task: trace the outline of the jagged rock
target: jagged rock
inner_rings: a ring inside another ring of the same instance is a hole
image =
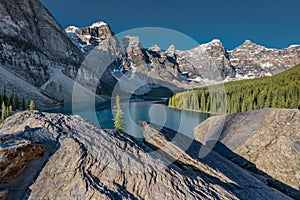
[[[299,54],[300,56],[300,46],[295,45],[287,48],[281,49],[275,49],[267,48],[263,46],[256,44],[247,39],[242,45],[236,48],[230,52],[230,59],[231,63],[236,69],[237,74],[241,77],[251,78],[255,78],[261,76],[270,76],[279,73],[292,67],[300,63]]]
[[[174,58],[166,56],[164,52],[157,46],[152,49],[144,49],[138,37],[136,36],[126,36],[120,41],[112,34],[103,33],[105,39],[101,39],[91,33],[95,27],[91,26],[84,29],[71,26],[65,30],[73,40],[74,43],[78,45],[85,54],[87,58],[79,70],[77,79],[80,83],[88,88],[97,88],[97,91],[103,91],[103,87],[96,87],[101,77],[101,84],[110,87],[110,90],[115,87],[116,82],[121,79],[127,82],[122,84],[129,85],[134,88],[136,84],[141,85],[145,88],[154,88],[164,86],[169,86],[177,91],[179,90],[176,84],[182,81],[177,62]],[[138,92],[129,90],[130,86],[124,91],[141,95],[149,92],[149,89],[142,89]],[[94,38],[101,42],[95,43],[89,43],[82,38]],[[101,27],[105,27],[110,30],[108,25],[101,23]],[[103,62],[94,63],[100,60]],[[88,67],[84,67],[86,62]],[[101,74],[104,69],[105,73]]]
[[[161,52],[161,48],[156,44],[154,45],[148,49],[149,51],[160,52]]]
[[[91,26],[83,28],[79,28],[71,26],[66,29],[65,30],[69,36],[72,40],[74,44],[78,46],[86,57],[79,70],[77,76],[76,81],[85,87],[94,92],[101,94],[110,95],[117,81],[116,77],[119,77],[114,74],[115,70],[116,71],[124,72],[124,70],[129,70],[130,65],[128,61],[124,55],[125,53],[122,48],[118,40],[115,35],[111,30],[108,24],[101,22],[95,22]]]
[[[75,30],[75,33],[82,36],[91,36],[91,39],[93,38],[97,40],[95,41],[99,41],[107,39],[114,35],[111,30],[108,24],[107,24],[103,22],[95,22],[97,23],[93,23],[90,27],[78,29]],[[90,39],[90,41],[88,42],[92,43]]]
[[[122,41],[123,41],[124,48],[126,48],[126,51],[131,52],[137,51],[138,50],[142,50],[143,48],[140,40],[139,37],[135,36],[125,36]]]
[[[123,42],[123,46],[125,50],[126,57],[130,62],[133,67],[137,67],[142,70],[145,71],[147,71],[147,65],[148,67],[149,60],[148,56],[144,54],[142,45],[140,41],[139,37],[135,36],[125,36],[122,41]]]
[[[209,157],[200,160],[195,157],[195,152],[190,151],[186,153],[180,149],[180,143],[165,151],[167,155],[151,153],[157,149],[155,141],[151,144],[138,142],[131,137],[121,132],[110,130],[101,130],[78,116],[66,116],[59,114],[51,114],[26,111],[6,119],[0,126],[1,139],[8,137],[15,138],[15,137],[38,142],[45,146],[45,154],[41,160],[28,162],[31,167],[26,168],[17,178],[23,177],[23,181],[9,182],[8,199],[55,199],[59,198],[70,199],[201,199],[244,199],[248,198],[263,199],[288,199],[288,197],[277,191],[269,188],[250,174],[215,153]],[[165,164],[170,158],[172,148],[184,156],[167,166]],[[156,130],[149,126],[148,131],[158,134]],[[199,143],[195,143],[193,150],[197,152]],[[184,141],[188,139],[181,136]],[[168,142],[164,140],[162,144]]]
[[[250,111],[250,112],[227,115],[224,126],[218,129],[214,129],[210,124],[222,116],[211,117],[199,125],[195,130],[195,139],[205,144],[213,135],[217,135],[221,133],[219,141],[232,151],[249,161],[255,164],[257,167],[248,169],[255,172],[255,173],[268,175],[266,180],[269,185],[282,190],[299,200],[300,196],[299,188],[300,186],[300,170],[299,166],[300,158],[299,146],[300,142],[300,136],[299,132],[300,128],[300,111],[293,109],[262,109],[264,110]],[[283,188],[279,181],[294,188]],[[228,153],[220,148],[219,152],[229,155]],[[265,173],[260,173],[256,171],[256,168],[263,171]],[[238,161],[237,164],[243,165]]]
[[[62,28],[55,20],[45,7],[37,0],[28,0],[24,1],[14,0],[4,0],[0,2],[0,65],[2,77],[0,83],[1,89],[6,85],[8,94],[14,91],[22,94],[20,98],[24,97],[27,101],[37,99],[36,104],[42,109],[55,106],[55,101],[49,98],[52,94],[44,95],[38,91],[39,87],[49,80],[51,69],[56,68],[60,69],[68,76],[74,79],[77,74],[77,70],[84,58],[79,49],[75,46]]]
[[[25,167],[28,161],[41,158],[44,152],[44,148],[43,146],[38,144],[34,144],[33,145],[31,141],[23,140],[16,140],[18,139],[2,141],[4,140],[2,138],[0,148],[0,182],[6,182],[14,178],[20,174]]]
[[[171,45],[167,51],[163,52],[159,46],[155,45],[147,49],[143,48],[141,43],[137,37],[133,36],[128,36],[124,38],[125,44],[125,51],[122,56],[122,60],[129,61],[124,63],[124,68],[128,71],[133,70],[128,67],[128,62],[137,69],[134,70],[156,79],[164,81],[182,88],[190,88],[214,84],[224,81],[229,81],[243,79],[254,78],[273,75],[290,68],[300,63],[299,54],[300,56],[300,45],[294,45],[281,50],[271,49],[257,45],[247,39],[242,45],[231,51],[227,51],[220,40],[215,39],[208,43],[199,46],[189,50],[176,50],[175,46]],[[80,34],[76,36],[76,32],[81,29],[75,29],[71,27],[66,31],[71,33],[71,37],[80,37]],[[107,37],[105,33],[103,37]],[[88,37],[92,37],[90,34]]]
[[[59,24],[55,20],[44,6],[37,0],[20,1],[16,0],[11,1],[5,0],[0,2],[0,28],[0,62],[6,66],[10,70],[24,78],[32,84],[40,86],[49,79],[49,67],[56,67],[63,68],[66,74],[72,77],[76,77],[76,68],[81,64],[83,57],[77,47],[73,44]]]
[[[6,190],[0,190],[0,200],[6,200],[7,198],[8,191]]]
[[[176,55],[175,56],[176,49],[175,45],[170,45],[168,49],[167,49],[165,53],[167,54],[167,56],[171,57],[175,57]]]
[[[179,62],[180,70],[184,71],[189,73],[189,78],[194,79],[198,77],[202,79],[207,79],[216,81],[220,81],[224,79],[229,76],[230,77],[234,77],[234,69],[231,65],[229,58],[228,52],[224,47],[220,40],[215,39],[210,42],[206,44],[199,45],[199,46],[190,50],[182,51],[176,51]]]
[[[100,21],[101,22],[96,22],[91,25],[91,26],[83,28],[73,27],[75,26],[70,26],[64,30],[66,31],[66,32],[72,40],[75,45],[78,46],[85,55],[88,55],[95,47],[100,46],[104,50],[108,51],[112,44],[114,46],[117,45],[117,42],[111,40],[116,40],[113,36],[115,35],[114,34],[111,30],[108,24],[105,23]],[[114,42],[111,44],[107,44],[109,43],[107,42]]]

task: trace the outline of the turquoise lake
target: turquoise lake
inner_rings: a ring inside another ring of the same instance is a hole
[[[210,114],[197,112],[185,111],[170,108],[165,105],[164,101],[139,101],[137,102],[131,102],[124,107],[123,102],[121,105],[124,113],[124,117],[125,125],[124,132],[137,138],[143,138],[142,132],[138,124],[139,121],[148,121],[158,125],[163,126],[182,133],[194,139],[193,129],[202,122],[211,116]],[[50,112],[61,113],[68,115],[77,114],[90,121],[96,125],[102,128],[107,129],[114,129],[113,120],[113,113],[110,102],[107,102],[96,105],[94,110],[91,111],[90,109],[85,110],[83,109],[74,113],[72,112],[71,105],[67,105],[64,109],[59,109],[50,111]]]

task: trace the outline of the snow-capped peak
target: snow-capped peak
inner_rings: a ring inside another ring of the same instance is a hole
[[[261,50],[274,51],[279,49],[273,48],[268,48],[262,45],[255,43],[248,39],[244,41],[243,44],[235,48],[238,49],[247,49],[251,48],[256,50],[256,51],[260,49]]]
[[[166,51],[167,52],[175,52],[176,50],[176,48],[174,44],[170,45]]]
[[[291,48],[300,47],[300,45],[295,44],[297,45],[294,44],[292,45],[291,45],[287,48]]]
[[[222,42],[218,39],[213,39],[213,40],[207,43],[201,45],[199,45],[204,47],[217,46],[222,46],[223,45]]]
[[[195,48],[193,49],[196,50],[196,51],[200,49],[205,50],[210,49],[215,46],[223,46],[222,42],[218,39],[213,39],[213,40],[207,43],[202,44]]]
[[[70,26],[68,27],[64,30],[68,33],[75,33],[75,31],[79,28],[75,26]]]
[[[222,42],[218,39],[214,39],[210,42],[208,43],[220,43]]]
[[[243,43],[242,45],[257,45],[251,41],[252,40],[246,39]]]
[[[154,45],[153,46],[149,48],[149,50],[157,52],[160,52],[161,50],[161,48],[156,44]]]
[[[108,24],[102,21],[97,22],[94,23],[89,27],[94,28],[107,25]]]

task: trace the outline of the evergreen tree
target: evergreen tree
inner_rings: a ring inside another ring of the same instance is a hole
[[[228,112],[226,113],[243,112],[255,109],[270,108],[300,108],[300,65],[299,65],[284,72],[271,77],[266,77],[247,80],[229,82],[224,84],[226,93],[224,96],[224,91],[222,91],[223,85],[216,85],[183,92],[175,94],[171,98],[171,106],[178,109],[184,109],[204,112],[221,113]],[[224,104],[226,101],[226,110]]]
[[[4,100],[2,103],[2,115],[1,120],[4,121],[7,116],[7,110]]]
[[[22,98],[22,110],[26,110],[27,106],[26,107],[26,102],[24,98]]]
[[[35,110],[36,108],[34,101],[31,100],[29,104],[29,110]]]
[[[18,110],[20,106],[20,103],[18,98],[16,94],[14,93],[12,100],[12,104],[11,104],[13,108],[13,110]]]
[[[122,131],[124,128],[124,123],[123,116],[124,114],[121,108],[120,98],[118,94],[116,97],[116,103],[113,110],[114,110],[114,114],[115,116],[113,120],[114,121],[114,125],[115,129],[120,130],[118,131]]]
[[[201,111],[206,112],[207,111],[206,104],[206,99],[205,92],[202,91],[201,93],[201,97],[200,106]]]
[[[8,113],[8,116],[12,116],[13,114],[13,109],[12,105],[10,105],[8,111],[9,115]]]
[[[6,106],[6,118],[10,116],[9,113],[9,108],[10,107]]]
[[[3,94],[3,100],[5,105],[7,105],[7,97],[6,92],[6,88],[4,85]]]

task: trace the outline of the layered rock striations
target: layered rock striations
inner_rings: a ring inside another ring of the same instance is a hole
[[[70,39],[61,27],[55,20],[45,7],[37,0],[31,0],[21,1],[17,0],[9,1],[5,0],[0,2],[0,19],[0,61],[6,68],[25,79],[33,85],[40,86],[50,78],[49,69],[52,67],[57,67],[63,69],[65,73],[71,77],[76,77],[76,70],[83,60],[83,56],[77,47],[72,43]]]
[[[81,51],[74,45],[62,27],[56,21],[44,6],[37,0],[24,0],[26,1],[15,0],[11,1],[5,0],[0,2],[0,71],[1,75],[0,88],[6,87],[8,93],[16,92],[20,99],[24,97],[27,101],[34,100],[39,107],[43,109],[56,106],[57,101],[53,101],[55,98],[55,92],[51,93],[46,90],[40,92],[40,87],[48,81],[52,76],[52,69],[60,69],[64,74],[73,79],[77,76],[77,72],[80,65],[84,58]]]
[[[264,76],[270,76],[279,73],[288,69],[300,63],[300,45],[292,45],[286,48],[280,49],[267,48],[263,46],[256,44],[247,39],[242,45],[236,48],[229,53],[232,66],[236,68],[236,73],[238,77],[253,78]]]
[[[219,152],[224,156],[255,173],[261,175],[270,186],[281,189],[295,198],[299,200],[300,196],[299,188],[300,186],[300,170],[299,166],[300,158],[299,146],[300,138],[300,111],[296,109],[264,109],[250,112],[227,115],[225,121],[224,126],[216,129],[209,124],[214,121],[218,120],[221,116],[212,117],[199,125],[195,130],[195,139],[205,144],[210,142],[210,138],[214,138],[214,135],[220,135],[219,141],[224,145],[216,146],[215,151]],[[255,165],[245,165],[244,159],[237,159],[225,150],[226,148],[239,155],[246,160]],[[282,187],[283,183],[291,187]]]
[[[101,130],[78,116],[66,116],[59,114],[51,114],[26,111],[15,115],[5,120],[0,126],[0,133],[1,146],[5,146],[15,152],[19,147],[12,141],[27,141],[19,143],[31,144],[23,157],[33,158],[38,160],[29,161],[21,173],[11,180],[1,180],[1,195],[6,195],[8,199],[55,199],[59,198],[70,199],[213,199],[217,198],[222,199],[289,199],[287,196],[269,187],[246,171],[216,153],[212,153],[204,159],[197,159],[197,151],[202,147],[200,143],[193,141],[190,149],[186,151],[180,146],[191,139],[181,135],[180,141],[170,142],[175,133],[164,128],[162,132],[154,126],[146,123],[142,123],[147,142],[142,143],[123,133],[111,130]],[[30,152],[36,152],[37,156],[31,155]],[[14,162],[14,160],[7,160],[3,162]],[[37,150],[40,146],[43,153]],[[179,155],[178,159],[173,160]]]

